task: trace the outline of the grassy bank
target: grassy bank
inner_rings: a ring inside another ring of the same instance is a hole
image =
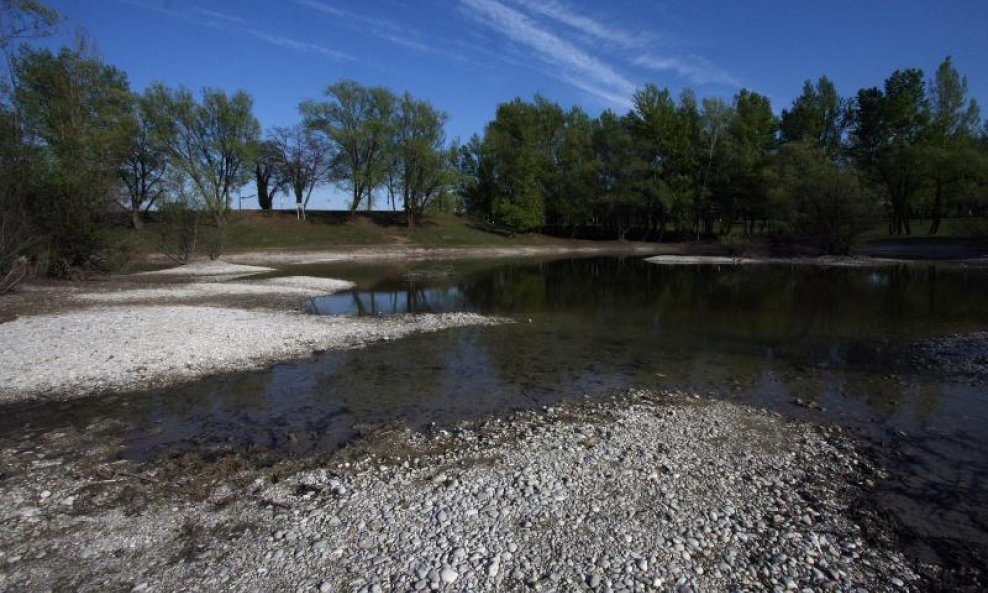
[[[407,228],[400,213],[378,212],[351,217],[341,212],[311,212],[305,221],[298,220],[293,212],[234,211],[227,222],[224,250],[227,254],[271,250],[306,251],[339,250],[364,247],[469,248],[604,246],[615,241],[570,240],[536,233],[510,235],[480,226],[468,218],[447,214],[438,214],[427,217],[416,228]],[[928,250],[933,257],[947,245],[985,245],[985,239],[977,232],[986,224],[984,220],[945,219],[938,235],[926,235],[927,225],[918,221],[911,236],[890,236],[885,224],[877,225],[855,238],[852,253],[863,255],[894,255],[885,251],[905,248],[913,258]],[[760,236],[751,239],[743,237],[738,230],[715,243],[668,245],[664,247],[704,254],[731,254],[737,252],[752,255],[768,255],[771,250],[768,240]],[[138,231],[121,224],[114,232],[136,260],[162,251],[163,222],[151,219]]]
[[[485,230],[476,225],[468,219],[449,214],[439,214],[428,217],[412,230],[397,221],[396,217],[380,216],[372,220],[365,216],[348,219],[336,213],[313,212],[308,215],[306,221],[299,221],[294,213],[278,212],[233,212],[226,227],[225,250],[229,252],[274,249],[315,250],[355,246],[405,245],[428,248],[439,247],[561,245],[569,242],[537,234],[521,234],[510,236]],[[160,252],[164,222],[150,220],[139,230],[120,228],[114,232],[138,255]]]

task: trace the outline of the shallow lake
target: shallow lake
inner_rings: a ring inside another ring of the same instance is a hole
[[[232,374],[139,395],[118,395],[16,411],[0,420],[0,430],[83,422],[108,415],[127,422],[127,455],[144,460],[190,450],[204,453],[253,447],[299,454],[333,450],[373,426],[402,421],[417,427],[548,404],[566,398],[608,394],[635,386],[689,390],[768,407],[790,416],[840,424],[861,433],[893,472],[875,494],[881,507],[904,523],[903,545],[923,558],[985,566],[988,550],[988,388],[944,380],[912,369],[905,354],[908,344],[947,333],[988,330],[988,272],[955,265],[904,264],[870,268],[830,268],[790,265],[729,265],[657,266],[637,257],[582,258],[299,266],[282,269],[279,274],[341,277],[358,282],[354,291],[316,299],[308,305],[313,314],[384,315],[409,312],[469,311],[510,317],[516,323],[490,328],[462,328],[279,365],[262,372]],[[797,399],[823,409],[795,405]]]

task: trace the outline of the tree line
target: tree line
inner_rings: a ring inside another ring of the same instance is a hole
[[[460,190],[467,209],[494,224],[521,230],[547,229],[574,234],[589,232],[622,240],[631,232],[639,238],[660,239],[672,234],[679,238],[762,234],[778,241],[800,240],[828,252],[846,252],[853,237],[886,214],[891,235],[911,234],[918,216],[930,221],[927,233],[936,234],[945,215],[986,215],[988,175],[988,124],[982,125],[977,101],[967,98],[967,82],[947,57],[929,80],[918,68],[895,71],[880,87],[861,89],[854,97],[842,97],[828,77],[806,82],[800,95],[777,118],[767,96],[743,89],[729,103],[715,97],[699,99],[689,88],[677,96],[650,83],[634,93],[632,110],[622,115],[607,110],[594,119],[577,106],[568,110],[542,97],[501,103],[492,122],[459,149]]]
[[[270,210],[279,193],[293,197],[301,219],[316,187],[331,182],[351,192],[350,209],[373,208],[375,197],[385,191],[393,207],[402,207],[412,227],[432,204],[454,187],[455,166],[444,131],[448,117],[426,101],[346,80],[327,87],[324,98],[301,103],[297,125],[263,130],[253,113],[253,100],[247,92],[207,88],[198,93],[155,83],[140,94],[131,90],[124,72],[102,61],[85,38],[59,51],[36,47],[28,42],[51,33],[58,24],[58,13],[35,0],[0,0],[0,46],[6,66],[0,99],[0,278],[7,278],[29,260],[42,272],[61,274],[110,265],[114,256],[109,219],[116,212],[126,212],[135,229],[152,209],[180,221],[181,253],[186,259],[194,253],[199,229],[208,225],[222,234],[236,196],[253,189],[261,209]]]
[[[0,0],[0,260],[0,293],[30,267],[41,273],[63,275],[112,265],[121,255],[111,239],[111,218],[125,212],[136,229],[151,211],[170,221],[183,261],[194,255],[203,228],[220,238],[208,251],[216,255],[235,197],[253,191],[261,209],[271,209],[278,195],[293,197],[301,220],[317,186],[330,183],[348,191],[351,213],[385,203],[404,210],[410,227],[437,204],[456,203],[459,210],[498,228],[618,238],[665,239],[763,235],[779,241],[800,240],[829,252],[846,252],[853,236],[885,212],[891,234],[912,233],[918,216],[931,221],[928,232],[936,234],[945,215],[985,215],[988,167],[988,134],[975,101],[967,97],[967,83],[947,57],[930,80],[916,69],[896,71],[879,87],[862,89],[854,97],[842,97],[827,77],[805,84],[801,95],[777,118],[767,97],[744,89],[730,101],[646,85],[634,93],[632,110],[622,115],[609,110],[594,118],[576,106],[567,110],[543,97],[502,103],[482,133],[461,144],[445,137],[446,115],[425,100],[346,80],[328,86],[323,97],[301,102],[296,125],[262,130],[247,92],[207,88],[198,93],[157,83],[139,93],[131,90],[125,73],[102,60],[84,37],[57,52],[31,43],[58,27],[58,13],[36,0]]]

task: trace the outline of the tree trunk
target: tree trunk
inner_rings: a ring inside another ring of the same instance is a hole
[[[259,182],[257,186],[257,194],[259,206],[261,209],[266,211],[272,209],[272,202],[271,197],[266,186]]]
[[[361,192],[362,194],[360,187],[355,184],[352,193],[352,201],[350,207],[350,218],[353,219],[360,204]]]
[[[932,219],[928,234],[933,235],[938,233],[942,217],[942,204],[943,186],[942,182],[938,179],[936,184],[935,197],[932,214]]]
[[[140,229],[142,226],[141,214],[140,210],[138,206],[134,206],[131,210],[131,224],[134,229]]]

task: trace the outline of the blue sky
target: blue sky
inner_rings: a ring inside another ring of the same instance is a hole
[[[65,16],[63,32],[51,43],[69,43],[77,26],[88,31],[105,60],[128,72],[132,87],[139,90],[155,81],[197,89],[207,86],[248,91],[254,97],[256,115],[265,127],[293,124],[298,119],[297,106],[303,99],[319,97],[328,84],[345,77],[425,98],[449,114],[448,136],[466,139],[491,119],[498,102],[539,93],[566,106],[577,104],[594,114],[606,108],[624,112],[635,88],[649,81],[677,92],[691,86],[702,96],[730,97],[743,86],[767,94],[777,112],[789,104],[807,78],[830,75],[843,95],[851,95],[860,87],[879,85],[895,68],[920,67],[929,74],[945,56],[952,55],[958,69],[969,77],[971,95],[988,106],[988,1],[849,0],[812,1],[551,0],[47,0]],[[326,207],[331,192],[324,192],[311,207]]]

